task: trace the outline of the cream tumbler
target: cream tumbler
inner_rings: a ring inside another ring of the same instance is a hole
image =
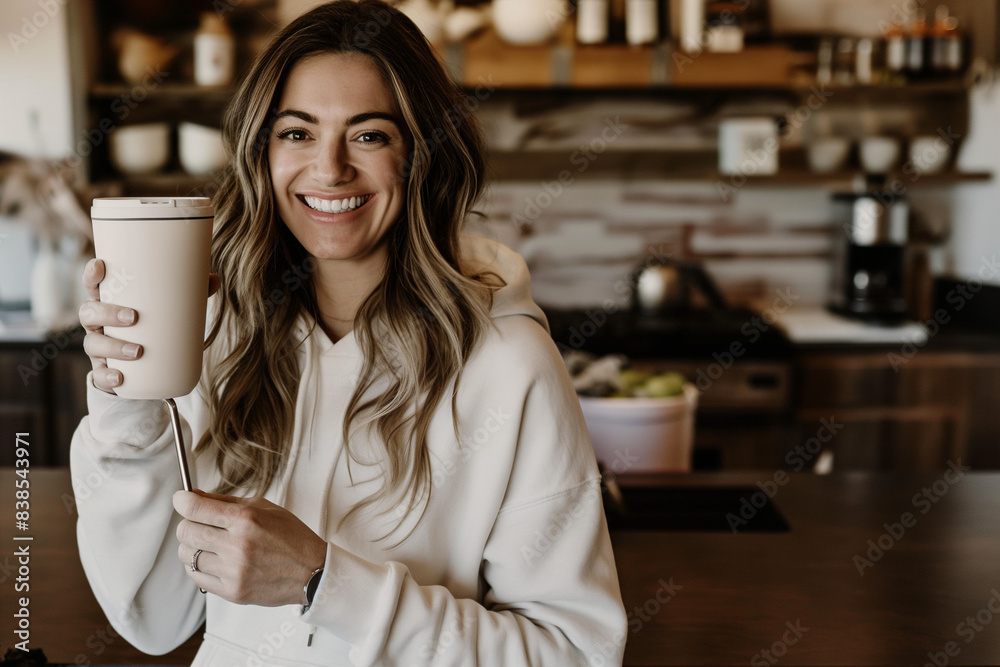
[[[105,335],[142,345],[143,352],[139,359],[127,361],[108,359],[108,367],[122,371],[123,383],[114,390],[119,397],[141,399],[163,399],[188,395],[197,384],[202,370],[214,210],[210,199],[203,197],[173,198],[94,198],[92,212],[96,256],[105,262],[105,277],[99,287],[101,301],[132,308],[137,312],[136,324],[126,327],[104,327]]]

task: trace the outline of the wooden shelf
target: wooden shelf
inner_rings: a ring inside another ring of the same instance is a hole
[[[442,59],[462,86],[472,88],[486,84],[499,89],[526,90],[552,89],[567,90],[676,90],[680,91],[717,90],[782,91],[807,94],[817,85],[812,74],[815,68],[815,52],[796,50],[786,43],[752,44],[739,53],[716,53],[686,54],[675,50],[670,42],[639,46],[621,44],[579,45],[574,42],[572,24],[563,27],[550,44],[518,46],[506,44],[493,29],[488,29],[463,43],[448,45],[441,50]],[[962,78],[910,82],[900,79],[862,86],[826,85],[823,90],[853,95],[920,95],[965,94],[969,87]]]
[[[216,192],[220,180],[218,174],[203,176],[192,175],[182,171],[170,171],[143,175],[125,175],[109,180],[121,185],[123,196],[212,196]]]
[[[231,98],[237,89],[232,86],[222,86],[218,87],[202,86],[192,83],[179,83],[165,82],[159,85],[146,87],[141,85],[134,86],[123,82],[97,82],[90,87],[90,98],[105,100],[134,96],[136,88],[145,92],[143,98],[170,99],[215,100],[225,103]]]
[[[489,177],[503,180],[558,180],[561,172],[567,171],[573,180],[604,177],[641,178],[716,182],[727,185],[743,186],[743,179],[738,176],[720,174],[717,168],[717,155],[713,152],[663,152],[609,151],[602,154],[581,173],[571,159],[572,153],[568,151],[492,151],[488,157]],[[782,152],[780,162],[782,166],[778,174],[764,176],[748,175],[745,180],[747,185],[822,187],[834,189],[850,189],[866,175],[861,170],[848,170],[823,174],[811,172],[805,166],[804,159],[800,151]],[[888,183],[901,182],[906,188],[940,186],[968,182],[985,182],[993,179],[993,173],[984,171],[970,172],[948,171],[936,174],[912,174],[901,172],[888,175]]]

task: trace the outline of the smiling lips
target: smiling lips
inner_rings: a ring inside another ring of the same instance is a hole
[[[312,196],[300,196],[300,199],[310,208],[317,211],[325,213],[344,213],[352,211],[362,206],[371,198],[372,194],[367,194],[347,198],[330,200]]]

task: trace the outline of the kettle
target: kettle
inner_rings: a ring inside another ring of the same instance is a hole
[[[697,289],[710,308],[723,310],[727,308],[725,300],[718,288],[702,266],[696,263],[671,260],[662,260],[655,264],[646,263],[637,268],[633,274],[633,307],[641,313],[651,315],[691,310],[693,289]]]

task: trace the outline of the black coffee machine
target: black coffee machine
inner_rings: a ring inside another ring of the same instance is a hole
[[[906,256],[908,236],[909,204],[906,198],[890,192],[867,192],[863,193],[838,193],[833,195],[833,207],[835,224],[835,243],[832,287],[829,306],[831,311],[845,316],[883,324],[897,324],[905,318],[908,310],[905,296]]]

